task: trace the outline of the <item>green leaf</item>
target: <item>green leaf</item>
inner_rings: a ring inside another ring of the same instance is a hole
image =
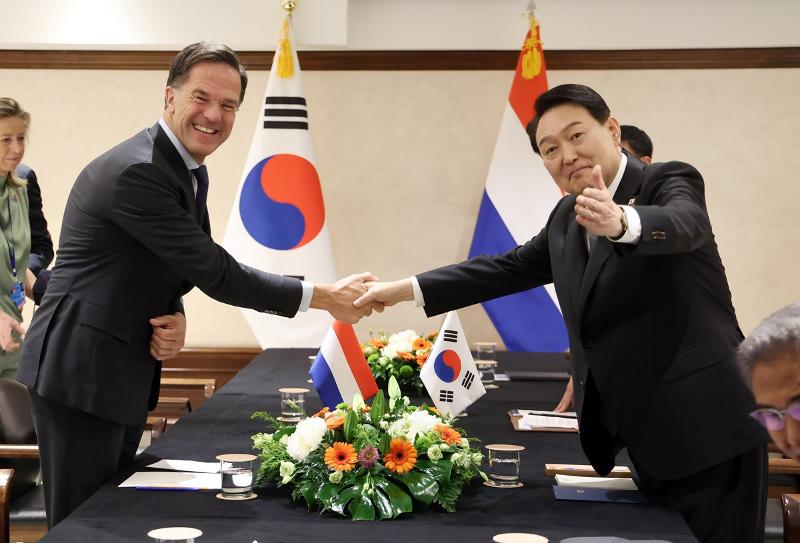
[[[391,444],[391,437],[388,433],[384,433],[381,437],[378,446],[381,456],[383,456],[389,451]]]
[[[385,400],[384,395],[382,390],[379,390],[376,394],[373,400],[371,407],[370,416],[373,423],[377,428],[380,421],[385,413]]]
[[[343,428],[344,438],[348,443],[352,442],[352,439],[357,426],[358,426],[358,417],[354,410],[349,410],[345,418],[345,422]]]
[[[395,516],[401,513],[407,513],[413,511],[413,504],[411,496],[399,486],[395,484],[387,479],[380,477],[373,478],[375,485],[385,493],[388,497],[392,506]]]
[[[332,510],[342,515],[345,515],[344,509],[349,501],[360,495],[360,485],[356,485],[347,488],[341,491],[330,500],[330,505]]]
[[[453,465],[451,461],[444,459],[439,460],[436,464],[427,459],[417,460],[415,467],[434,478],[440,485],[450,480]]]
[[[395,480],[402,482],[410,491],[411,495],[418,501],[427,506],[431,503],[439,490],[439,487],[435,479],[431,476],[418,470],[414,470],[407,474],[402,476],[394,476]]]
[[[377,352],[373,352],[375,353],[370,354],[367,360],[368,362],[372,362],[376,361],[380,358],[380,354]]]
[[[348,508],[352,516],[352,520],[375,520],[375,509],[370,499],[365,496],[361,496],[351,502]]]
[[[392,518],[400,514],[399,510],[396,511],[387,495],[379,489],[375,487],[374,492],[370,497],[377,511],[380,520]]]
[[[295,488],[295,491],[300,493],[305,499],[309,509],[316,503],[316,498],[320,485],[319,479],[313,480],[306,480]]]
[[[317,492],[317,499],[324,504],[326,508],[331,508],[331,501],[337,492],[337,485],[326,481],[319,488]]]

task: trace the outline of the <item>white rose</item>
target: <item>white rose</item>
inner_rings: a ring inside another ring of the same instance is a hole
[[[312,417],[303,420],[298,423],[294,433],[289,436],[286,444],[287,452],[294,460],[301,461],[305,460],[309,453],[319,446],[327,429],[326,423],[322,418],[316,417]]]
[[[392,358],[397,357],[397,352],[412,352],[413,348],[413,342],[419,337],[417,333],[412,330],[407,330],[391,335],[387,344],[383,349],[383,355]]]

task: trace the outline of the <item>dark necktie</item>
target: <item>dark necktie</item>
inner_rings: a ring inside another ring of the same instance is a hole
[[[197,168],[192,170],[193,173],[197,182],[196,202],[197,214],[197,222],[202,226],[204,222],[206,211],[206,205],[209,183],[206,165],[201,165]]]

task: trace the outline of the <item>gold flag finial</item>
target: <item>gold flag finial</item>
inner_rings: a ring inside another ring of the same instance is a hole
[[[294,74],[294,66],[292,50],[292,46],[290,38],[290,24],[292,15],[297,3],[295,0],[282,0],[282,8],[287,11],[287,16],[282,25],[282,34],[278,44],[277,75],[282,78],[291,78]]]
[[[541,50],[542,42],[540,38],[540,32],[539,23],[534,14],[534,10],[535,6],[532,0],[530,0],[526,14],[529,19],[530,29],[530,34],[523,46],[524,52],[522,62],[522,77],[527,80],[533,79],[541,73],[542,65],[542,54]]]

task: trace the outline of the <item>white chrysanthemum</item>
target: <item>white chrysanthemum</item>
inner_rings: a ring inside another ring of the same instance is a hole
[[[301,461],[305,460],[309,453],[319,446],[327,429],[326,423],[322,418],[316,417],[312,417],[303,420],[298,423],[294,433],[289,436],[286,444],[287,452],[294,460]]]
[[[418,435],[424,434],[432,430],[435,426],[441,422],[440,419],[423,410],[419,410],[405,416],[391,424],[388,430],[389,434],[395,437],[403,437],[407,440],[413,443]]]
[[[392,335],[389,339],[387,344],[383,349],[383,355],[392,358],[396,358],[398,352],[412,352],[413,348],[413,343],[419,336],[414,330],[406,330]]]

